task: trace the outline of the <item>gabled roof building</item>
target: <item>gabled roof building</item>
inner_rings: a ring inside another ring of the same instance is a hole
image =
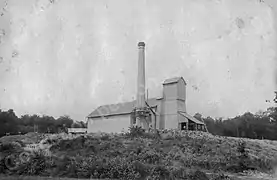
[[[169,79],[165,80],[163,84],[163,96],[160,98],[151,98],[146,100],[146,104],[150,107],[154,113],[151,114],[151,118],[152,122],[151,125],[153,128],[156,123],[156,129],[169,129],[192,130],[205,130],[204,123],[198,120],[186,112],[186,83],[182,77],[176,77]],[[131,113],[136,104],[136,101],[133,101],[116,104],[104,105],[97,108],[87,116],[88,124],[88,133],[93,132],[118,132],[127,131],[132,124],[131,119]]]
[[[145,99],[145,42],[138,42],[138,65],[137,88],[137,97],[135,101],[101,106],[97,108],[87,116],[88,133],[93,132],[117,132],[126,131],[133,126],[139,126],[148,131],[150,127],[156,129],[169,129],[192,130],[206,130],[204,123],[186,113],[186,83],[183,77],[176,77],[163,81],[163,96],[158,98]]]

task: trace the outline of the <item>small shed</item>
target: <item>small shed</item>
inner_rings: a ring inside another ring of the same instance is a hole
[[[75,134],[83,134],[87,133],[87,128],[68,128],[68,133]]]

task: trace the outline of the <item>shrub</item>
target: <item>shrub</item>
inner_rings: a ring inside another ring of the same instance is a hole
[[[4,153],[6,152],[11,153],[9,152],[14,152],[16,150],[16,146],[15,148],[14,144],[10,143],[6,143],[4,144],[0,144],[0,152],[4,152]]]
[[[73,150],[77,150],[84,147],[85,143],[85,138],[82,136],[80,136],[76,138],[71,140],[72,139],[68,139],[64,140],[64,139],[60,141],[56,144],[51,147],[50,150],[57,150],[64,151]]]
[[[1,159],[0,162],[0,174],[5,173],[5,164],[3,159]]]
[[[175,180],[176,179],[186,179],[188,178],[187,169],[183,168],[184,167],[178,168],[173,168],[169,167],[170,175],[169,179]]]
[[[249,154],[247,153],[249,153],[246,149],[246,142],[244,141],[240,141],[238,145],[237,150],[239,154],[238,161],[238,167],[241,172],[245,171],[246,170],[256,170],[257,168],[258,167],[256,162],[250,159]]]
[[[107,134],[103,135],[99,138],[104,141],[110,140],[110,136]]]
[[[165,166],[161,165],[156,165],[158,166],[153,166],[151,169],[150,173],[150,177],[148,177],[152,180],[166,180],[170,178],[170,173],[169,171]]]
[[[79,161],[77,169],[78,173],[77,172],[79,179],[80,177],[85,178],[101,178],[124,179],[128,180],[129,179],[136,179],[140,176],[138,172],[136,170],[132,163],[123,158],[118,157],[114,158],[94,157],[87,161],[84,159],[82,159],[82,163]]]
[[[33,152],[33,154],[29,156],[30,160],[29,161],[21,162],[20,166],[17,166],[19,167],[15,169],[15,173],[21,175],[21,174],[28,175],[43,175],[45,172],[49,167],[47,157],[44,156],[43,153],[38,151],[39,152]]]
[[[67,176],[70,174],[70,176],[72,176],[73,175],[69,173],[71,169],[71,172],[74,167],[74,162],[73,158],[68,156],[69,155],[63,155],[59,157],[53,157],[51,160],[51,169],[52,169],[50,173],[53,176]]]
[[[216,174],[211,178],[214,180],[235,180],[233,178],[229,177],[229,176],[224,174],[224,173],[221,172]]]
[[[161,160],[164,157],[161,157],[160,153],[157,152],[151,149],[152,150],[147,150],[143,151],[139,157],[141,160],[147,163],[152,164],[159,164]]]
[[[189,178],[193,180],[209,180],[209,179],[206,174],[206,173],[203,172],[199,170],[196,170],[196,171],[190,174],[189,173]]]
[[[137,137],[143,137],[145,133],[145,131],[142,127],[136,126],[132,126],[134,127],[129,127],[129,132],[125,134],[127,135],[127,136],[132,138]]]

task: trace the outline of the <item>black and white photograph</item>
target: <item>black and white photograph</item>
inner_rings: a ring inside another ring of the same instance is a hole
[[[277,180],[277,0],[84,0],[0,0],[0,180],[175,180]]]

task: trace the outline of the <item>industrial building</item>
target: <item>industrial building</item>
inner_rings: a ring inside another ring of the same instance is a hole
[[[183,77],[176,77],[163,81],[163,93],[162,97],[156,98],[145,99],[145,44],[141,41],[138,45],[139,50],[138,57],[138,70],[137,93],[137,99],[134,101],[108,105],[104,105],[97,108],[87,116],[87,133],[96,132],[118,132],[127,131],[130,127],[135,125],[140,126],[147,130],[149,129],[147,128],[162,129],[196,130],[207,131],[204,123],[189,115],[186,110],[186,83]]]

